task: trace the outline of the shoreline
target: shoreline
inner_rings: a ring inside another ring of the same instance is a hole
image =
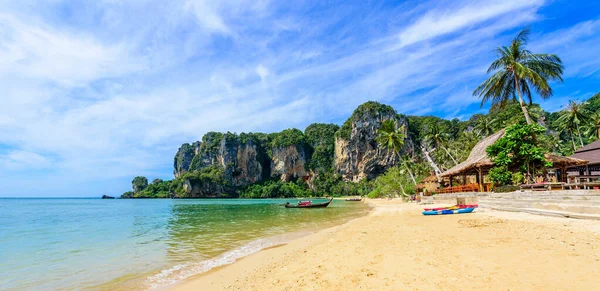
[[[419,214],[421,206],[394,200],[366,200],[371,208],[367,214],[333,227],[326,228],[275,247],[267,248],[237,260],[233,263],[215,268],[164,288],[164,290],[213,290],[236,289],[252,290],[291,289],[342,290],[351,288],[386,289],[461,289],[459,282],[469,282],[470,286],[482,289],[512,288],[517,289],[561,289],[588,288],[600,284],[600,227],[590,222],[560,218],[536,217],[520,213],[509,213],[484,210],[474,214],[425,217]]]
[[[300,229],[270,236],[257,238],[212,258],[196,262],[190,262],[165,269],[146,278],[144,284],[148,290],[168,290],[190,280],[209,274],[223,268],[236,264],[240,261],[259,253],[284,246],[291,242],[313,235],[322,231],[344,225],[356,219],[369,215],[374,209],[372,205],[366,204],[362,206],[361,214],[351,216],[339,221],[325,221],[320,225]],[[347,197],[337,197],[333,200],[342,201]]]
[[[202,290],[222,290],[221,286],[214,289],[210,287],[215,285],[213,275],[222,278],[222,272],[238,274],[240,269],[244,269],[249,259],[252,266],[257,262],[263,259],[265,254],[269,255],[277,249],[284,248],[292,244],[300,244],[306,240],[310,240],[312,236],[317,236],[334,231],[339,228],[352,223],[354,221],[371,215],[376,209],[373,204],[369,203],[367,198],[366,202],[368,210],[364,215],[352,218],[340,224],[318,229],[313,229],[311,234],[311,230],[305,230],[287,234],[292,235],[302,233],[306,234],[300,235],[286,242],[267,247],[260,250],[237,259],[232,263],[220,265],[203,272],[191,276],[178,282],[152,290],[197,290],[197,288],[202,288]],[[343,200],[348,197],[344,196],[342,197],[335,197],[334,200]],[[206,286],[207,283],[211,286]],[[279,252],[274,252],[278,254]]]

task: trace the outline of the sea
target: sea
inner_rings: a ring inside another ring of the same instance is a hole
[[[285,209],[282,203],[297,201],[293,199],[110,199],[80,198],[0,198],[0,290],[142,290],[161,289],[216,267],[233,263],[240,258],[267,248],[283,244],[291,240],[366,214],[369,208],[363,203],[335,200],[328,208],[312,209]]]

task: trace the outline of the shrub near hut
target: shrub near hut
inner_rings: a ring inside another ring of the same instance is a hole
[[[547,162],[544,153],[544,149],[538,146],[538,136],[545,134],[545,129],[537,124],[528,125],[522,122],[506,128],[506,134],[486,149],[487,154],[492,160],[495,166],[489,172],[490,179],[498,186],[509,185],[520,176],[519,174],[513,175],[513,172],[520,173],[525,176],[525,179],[530,181],[539,168],[552,166],[552,163]]]

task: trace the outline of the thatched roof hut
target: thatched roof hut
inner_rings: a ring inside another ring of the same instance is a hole
[[[493,144],[505,134],[505,129],[502,129],[494,134],[485,138],[476,144],[465,161],[455,166],[441,174],[442,177],[447,177],[460,175],[467,172],[470,172],[478,168],[489,167],[493,166],[493,162],[488,158],[486,151],[487,147]]]
[[[450,177],[469,174],[479,174],[479,179],[483,179],[481,171],[491,168],[494,164],[487,155],[486,149],[491,145],[504,136],[507,130],[503,129],[485,138],[475,145],[467,159],[463,162],[455,166],[441,174],[442,177]],[[555,168],[565,169],[567,167],[587,164],[587,161],[575,158],[558,156],[553,154],[545,154],[546,160],[553,163]]]

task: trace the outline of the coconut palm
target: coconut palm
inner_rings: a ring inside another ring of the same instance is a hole
[[[551,97],[553,93],[548,81],[555,80],[562,81],[563,68],[561,59],[557,56],[553,54],[533,54],[525,48],[530,31],[528,29],[524,29],[514,38],[509,46],[498,47],[496,51],[498,55],[498,59],[493,62],[488,69],[487,74],[495,72],[491,77],[484,82],[474,91],[473,95],[478,95],[482,100],[482,106],[486,101],[491,101],[493,105],[498,105],[502,106],[512,99],[518,98],[522,111],[528,124],[532,124],[532,121],[524,101],[524,97],[528,99],[529,104],[533,103],[531,92],[533,89],[543,99],[547,99]]]
[[[474,128],[477,134],[483,137],[487,137],[495,132],[495,129],[496,119],[495,119],[488,115],[481,115],[477,120]]]
[[[600,113],[596,112],[593,112],[589,117],[589,121],[587,125],[585,127],[585,134],[590,137],[594,137],[600,139]]]
[[[377,135],[376,140],[383,148],[388,150],[388,152],[393,152],[394,156],[398,156],[404,145],[404,141],[406,137],[405,128],[404,126],[399,126],[395,120],[385,120],[377,131]],[[416,180],[407,162],[409,160],[405,159],[402,159],[402,163],[405,167],[410,175],[412,180],[415,185],[417,184]]]
[[[588,119],[590,114],[585,108],[585,102],[578,102],[570,100],[568,105],[566,109],[561,111],[557,120],[558,123],[566,128],[568,127],[572,132],[577,132],[581,146],[583,147],[583,143],[580,126],[585,124]]]
[[[558,129],[563,133],[567,133],[570,137],[574,152],[576,150],[576,146],[574,138],[573,130],[576,126],[571,122],[573,121],[566,121],[564,122],[560,122],[558,125]]]
[[[377,134],[376,141],[385,149],[392,152],[396,155],[400,152],[404,144],[404,141],[406,137],[405,130],[404,126],[399,126],[395,120],[386,120],[382,122],[381,127],[377,130]]]
[[[429,124],[427,131],[424,137],[425,139],[434,143],[436,147],[441,147],[457,166],[458,163],[448,150],[443,144],[446,139],[448,135],[445,128],[441,127],[439,121],[434,121]]]

